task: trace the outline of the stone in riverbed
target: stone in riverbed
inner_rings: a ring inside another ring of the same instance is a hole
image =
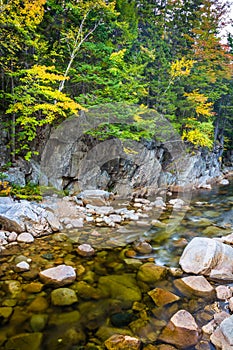
[[[39,273],[40,278],[44,284],[50,284],[60,287],[58,286],[63,286],[71,283],[75,281],[76,277],[76,274],[74,268],[70,266],[66,265],[59,265],[59,266],[51,268],[50,268]]]
[[[30,270],[30,266],[26,261],[22,261],[20,262],[16,265],[15,270],[17,272],[21,272],[28,271]]]
[[[84,299],[98,299],[102,296],[101,295],[100,291],[96,288],[95,288],[86,282],[84,281],[80,281],[76,283],[72,286],[80,297]]]
[[[220,329],[222,333],[226,339],[228,343],[232,346],[233,346],[233,315],[229,317],[224,319],[221,323],[220,325]]]
[[[195,237],[185,248],[182,255],[180,259],[180,264],[183,270],[188,273],[201,274],[209,276],[214,279],[227,280],[233,281],[233,248],[225,244],[213,239],[199,237]]]
[[[82,256],[85,257],[93,256],[95,254],[95,250],[93,249],[91,245],[87,244],[82,244],[77,247],[77,253]]]
[[[48,323],[51,326],[64,326],[72,324],[77,324],[79,321],[81,316],[79,311],[75,310],[75,311],[66,312],[55,314],[57,313],[52,313]]]
[[[166,305],[174,302],[179,300],[181,298],[176,295],[170,292],[160,288],[156,288],[148,292],[148,295],[152,298],[154,302],[158,307]]]
[[[175,315],[174,314],[165,328],[164,328],[159,337],[159,340],[163,341],[170,344],[174,345],[182,349],[187,348],[185,347],[193,346],[197,344],[199,339],[199,332],[198,327],[193,317],[190,313],[185,310],[179,310]]]
[[[104,346],[109,350],[139,350],[141,345],[141,341],[139,339],[127,335],[115,334],[105,341]]]
[[[34,238],[30,233],[24,232],[22,233],[20,233],[17,238],[17,241],[23,243],[30,243],[34,242]]]
[[[56,306],[60,306],[71,305],[77,302],[78,300],[77,296],[74,290],[67,288],[59,288],[54,290],[53,290],[51,294],[51,300],[52,304]]]
[[[193,295],[197,296],[210,298],[215,296],[214,288],[211,285],[206,279],[205,277],[201,276],[188,276],[174,281],[175,286],[185,295],[191,296]]]
[[[42,288],[43,288],[43,284],[39,282],[32,282],[30,283],[25,285],[23,289],[28,293],[37,293],[41,292]]]
[[[40,350],[43,336],[43,334],[38,332],[36,333],[24,333],[16,335],[10,338],[5,345],[4,349],[9,350],[15,349],[20,350]]]
[[[111,298],[119,300],[121,300],[124,305],[130,307],[133,303],[135,301],[140,301],[141,299],[141,292],[139,288],[133,275],[129,274],[126,274],[122,275],[115,275],[101,276],[99,279],[98,289],[100,289],[101,290],[103,294],[111,296]]]
[[[34,312],[42,312],[46,311],[49,305],[46,299],[42,296],[37,296],[30,304],[28,307],[28,310]]]
[[[226,350],[233,350],[233,345],[231,345],[233,340],[232,333],[232,320],[229,322],[226,321],[233,316],[231,316],[223,321],[220,326],[215,329],[213,333],[210,337],[211,342],[217,347],[215,348]],[[223,326],[223,330],[222,331],[221,326],[223,322],[227,322],[224,324]],[[223,334],[223,331],[224,329],[225,334]]]
[[[219,286],[217,286],[216,289],[217,298],[221,300],[226,300],[231,298],[232,296],[232,291],[229,286],[221,285]]]
[[[42,331],[45,327],[48,319],[48,315],[44,314],[33,314],[30,320],[30,325],[32,329],[34,332],[38,332]]]
[[[55,214],[49,211],[47,211],[46,215],[46,219],[48,222],[53,232],[55,232],[59,231],[62,227],[57,216],[53,215]]]
[[[3,289],[5,290],[9,293],[11,298],[13,299],[17,299],[21,293],[22,289],[21,285],[19,281],[11,280],[6,280],[5,282],[4,280]]]
[[[134,245],[134,249],[141,254],[149,254],[153,251],[153,247],[147,242],[145,241],[141,241],[143,242],[136,242]]]
[[[151,284],[152,284],[157,281],[164,279],[166,277],[168,270],[166,267],[156,265],[156,264],[148,262],[148,263],[143,264],[139,269],[137,276],[137,279],[144,282]]]
[[[114,198],[114,194],[106,191],[97,189],[92,189],[94,190],[86,190],[78,194],[77,197],[78,201],[80,199],[82,200],[84,204],[89,204],[93,205],[100,206],[108,205],[113,198]]]
[[[221,185],[229,185],[229,180],[225,179],[223,179],[218,183]]]
[[[0,307],[0,324],[2,325],[6,323],[9,319],[13,311],[13,308],[11,307]]]

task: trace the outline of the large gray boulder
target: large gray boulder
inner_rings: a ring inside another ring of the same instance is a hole
[[[51,233],[54,231],[58,231],[61,227],[59,222],[56,216],[51,211],[47,211],[44,207],[43,209],[39,204],[29,202],[25,200],[18,202],[13,201],[11,198],[0,198],[0,223],[3,229],[12,232],[20,233],[25,232],[31,233],[34,236],[39,236],[45,234]]]
[[[180,259],[180,264],[183,270],[188,273],[200,274],[208,276],[213,279],[228,280],[233,280],[233,248],[219,241],[209,238],[195,237],[185,248],[182,255]]]

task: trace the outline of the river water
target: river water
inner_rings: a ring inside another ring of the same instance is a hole
[[[177,211],[170,209],[163,211],[156,210],[141,214],[140,222],[131,222],[116,228],[87,226],[82,229],[45,236],[36,240],[32,245],[22,244],[10,247],[0,256],[0,303],[0,349],[33,350],[79,349],[96,350],[105,349],[104,341],[114,333],[129,334],[142,339],[142,349],[146,349],[151,344],[155,348],[160,344],[159,334],[172,315],[180,309],[185,309],[191,313],[200,327],[212,320],[215,310],[226,309],[225,305],[216,301],[184,295],[175,288],[174,280],[181,277],[169,274],[154,283],[142,281],[137,274],[143,264],[155,262],[158,266],[179,268],[179,256],[188,242],[195,236],[215,237],[225,235],[232,232],[233,222],[232,210],[233,198],[233,182],[227,186],[216,186],[211,190],[200,190],[193,193],[187,208]],[[76,268],[77,280],[67,287],[75,291],[78,301],[66,306],[55,306],[51,300],[52,287],[42,285],[37,272],[60,264],[66,264]],[[162,307],[157,307],[147,293],[155,288],[161,288],[174,293],[180,297],[179,301]],[[77,252],[77,245],[89,242],[95,249],[95,255],[91,257],[81,257]],[[135,242],[148,241],[154,249],[151,253],[143,254],[135,251]],[[15,272],[16,261],[25,258],[30,262],[31,270],[23,273]],[[216,349],[205,335],[196,346],[186,349]],[[160,224],[151,225],[152,220],[159,220]],[[116,202],[115,205],[123,205]]]

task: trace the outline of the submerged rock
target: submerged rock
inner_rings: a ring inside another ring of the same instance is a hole
[[[34,332],[38,332],[42,331],[45,327],[48,319],[48,315],[44,314],[33,314],[30,320],[30,325],[32,329]]]
[[[77,302],[78,300],[77,296],[74,290],[67,288],[60,288],[53,290],[51,294],[51,301],[53,305],[60,306],[71,305]]]
[[[50,268],[39,273],[39,275],[42,281],[46,284],[51,284],[57,286],[63,286],[72,283],[76,278],[76,274],[74,268],[70,266],[66,265],[60,265],[56,267]]]
[[[176,295],[170,292],[160,288],[156,288],[147,293],[153,300],[156,305],[160,307],[174,302],[179,300],[181,298]]]
[[[21,350],[40,350],[43,336],[43,334],[38,332],[36,333],[37,332],[33,333],[24,333],[16,335],[12,337],[6,342],[5,347],[6,350],[10,350],[14,349]]]
[[[137,275],[137,279],[144,282],[151,284],[152,284],[157,281],[164,279],[166,277],[168,270],[166,267],[156,265],[156,264],[148,262],[149,263],[146,263],[141,266],[140,267]]]
[[[163,341],[170,344],[174,345],[184,350],[186,347],[193,346],[197,344],[199,339],[199,332],[198,327],[193,317],[190,313],[185,310],[180,310],[172,317],[167,325],[163,330],[159,337],[159,340]]]
[[[82,244],[77,247],[77,253],[82,256],[84,257],[88,257],[93,255],[95,254],[95,250],[93,249],[91,245],[87,244]]]
[[[74,311],[59,313],[52,313],[50,317],[48,322],[49,326],[63,326],[64,328],[69,325],[74,324],[78,324],[80,320],[81,316],[79,311],[75,310]]]
[[[139,339],[127,335],[115,334],[105,341],[105,347],[109,350],[139,350],[141,345],[141,341]]]
[[[7,306],[5,307],[0,307],[0,324],[4,324],[7,323],[7,322],[9,319],[13,311],[13,308],[11,307],[7,307]]]
[[[129,274],[125,274],[123,275],[115,275],[101,276],[99,279],[99,284],[98,286],[100,290],[101,290],[103,294],[111,296],[111,298],[119,300],[121,300],[123,305],[130,306],[132,305],[134,301],[140,301],[141,299],[141,293],[140,288],[139,288],[133,275]]]

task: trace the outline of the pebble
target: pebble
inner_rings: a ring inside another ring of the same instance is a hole
[[[24,271],[28,271],[30,270],[30,266],[27,262],[23,261],[19,262],[16,266],[16,270],[17,272]]]

